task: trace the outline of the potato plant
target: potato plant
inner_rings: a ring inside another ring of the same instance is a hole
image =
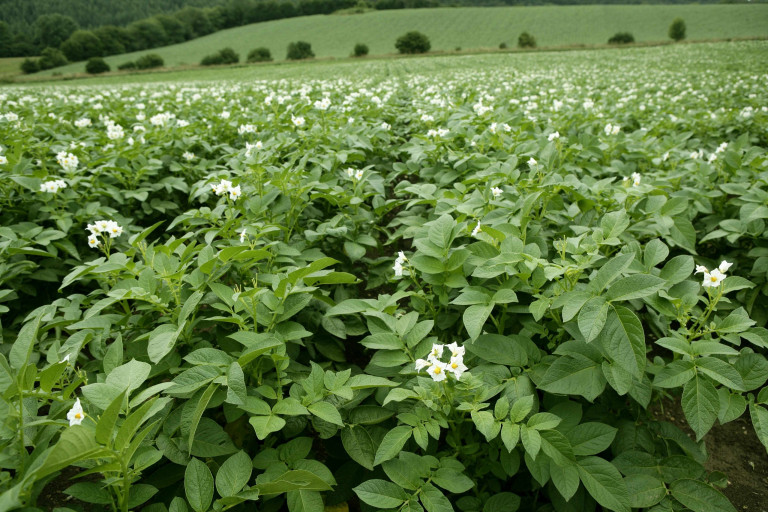
[[[149,85],[108,88],[8,88],[0,90],[0,322],[0,510],[33,509],[49,482],[70,479],[60,510],[238,511],[390,510],[418,512],[735,510],[721,492],[726,476],[706,471],[704,437],[714,425],[748,415],[761,442],[768,447],[768,242],[768,98],[764,42],[631,50],[612,62],[595,53],[523,56],[520,67],[493,66],[469,73],[455,57],[453,69],[392,77],[380,61],[339,79]],[[649,413],[664,400],[679,400],[694,437]]]

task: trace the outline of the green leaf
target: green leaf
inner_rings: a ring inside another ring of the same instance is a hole
[[[654,506],[662,500],[666,495],[666,488],[664,484],[660,479],[650,475],[640,474],[628,475],[625,480],[629,494],[629,498],[630,506],[634,508],[646,508]]]
[[[653,385],[662,388],[672,388],[681,386],[693,378],[696,374],[695,366],[692,360],[678,360],[672,362],[664,367],[656,375],[654,379]]]
[[[707,380],[698,376],[687,382],[683,390],[681,403],[686,419],[699,440],[710,430],[717,418],[717,414],[719,410],[719,398],[716,390],[712,384]]]
[[[474,481],[465,475],[455,471],[454,469],[440,468],[432,474],[432,482],[452,493],[460,494],[468,491],[475,486]]]
[[[736,512],[736,510],[726,497],[718,491],[709,485],[697,480],[687,479],[681,479],[672,483],[670,487],[672,496],[685,506],[694,512]]]
[[[498,436],[501,426],[499,422],[495,419],[493,414],[489,411],[472,411],[471,417],[478,431],[485,436],[486,440],[490,441]]]
[[[646,274],[636,274],[621,279],[610,286],[606,295],[606,300],[611,301],[630,300],[645,297],[658,291],[666,284],[665,280],[658,277]]]
[[[29,321],[22,326],[15,341],[12,346],[8,358],[10,364],[14,369],[18,370],[27,364],[34,348],[37,338],[38,331],[42,322],[42,318],[49,312],[49,308],[40,308],[35,316]]]
[[[566,501],[569,501],[577,491],[579,486],[579,473],[577,467],[573,466],[559,466],[553,460],[550,464],[550,476],[554,485]]]
[[[247,484],[250,479],[253,467],[251,459],[245,452],[240,451],[229,458],[222,464],[217,473],[215,478],[216,490],[221,497],[234,496]]]
[[[399,486],[393,483],[384,480],[376,479],[372,479],[364,482],[353,489],[359,499],[369,505],[379,508],[391,508],[398,507],[407,501],[409,497],[407,493]]]
[[[718,393],[720,404],[718,415],[718,419],[722,425],[740,417],[745,412],[747,404],[746,399],[740,394],[731,392],[726,388],[718,388]]]
[[[736,369],[727,363],[714,357],[702,357],[695,360],[695,364],[698,370],[718,382],[734,390],[741,391],[745,391],[743,379]]]
[[[287,492],[286,498],[289,512],[324,512],[324,505],[322,496],[318,491],[297,490]]]
[[[382,387],[390,387],[395,388],[400,385],[397,383],[382,377],[373,376],[365,374],[359,374],[354,376],[353,376],[348,380],[347,385],[354,390],[358,389],[362,389]]]
[[[539,383],[541,389],[547,392],[568,395],[580,395],[591,402],[602,393],[606,382],[599,364],[586,358],[574,358],[566,356],[561,356],[549,367]]]
[[[482,334],[475,341],[464,345],[468,351],[486,361],[497,364],[520,367],[527,365],[528,361],[527,353],[522,343],[514,336],[504,336],[497,334]]]
[[[112,503],[112,499],[108,491],[94,482],[79,482],[67,488],[64,493],[86,503],[99,504],[106,505]]]
[[[147,363],[142,362],[132,359],[132,360],[116,368],[110,372],[105,381],[107,385],[111,385],[121,389],[127,389],[128,393],[140,387],[147,379],[151,370],[151,366]]]
[[[755,432],[758,438],[768,451],[768,410],[761,406],[750,404],[749,408],[750,412],[750,415]]]
[[[227,402],[237,405],[241,405],[245,403],[247,399],[247,389],[246,389],[244,372],[238,362],[233,362],[229,367],[227,373]]]
[[[348,455],[356,462],[368,470],[373,470],[376,449],[373,441],[367,430],[360,426],[352,428],[346,428],[341,431],[341,438],[342,444]]]
[[[474,305],[469,307],[464,311],[463,318],[463,322],[471,340],[477,339],[480,335],[485,324],[493,309],[493,305]]]
[[[163,324],[154,329],[149,335],[149,340],[147,348],[147,353],[150,360],[154,363],[160,362],[173,348],[180,333],[183,328],[183,324],[180,328],[173,324]]]
[[[403,425],[394,428],[387,433],[382,440],[376,452],[374,460],[374,466],[378,465],[383,462],[391,459],[397,456],[405,444],[411,438],[413,431],[413,427]]]
[[[185,471],[184,486],[187,500],[195,512],[207,512],[210,507],[213,498],[214,490],[214,478],[208,466],[198,459],[192,458],[188,464]]]
[[[541,434],[536,430],[527,428],[525,425],[520,425],[520,435],[522,443],[528,455],[535,460],[541,448],[542,441],[541,438]]]
[[[587,342],[594,340],[600,333],[605,325],[608,313],[609,305],[603,297],[594,297],[585,303],[579,313],[577,322],[578,322],[579,329]]]
[[[293,470],[285,473],[273,480],[268,482],[258,483],[255,485],[263,495],[278,494],[296,490],[315,491],[325,491],[332,490],[332,487],[325,481],[314,473],[304,470]]]
[[[452,217],[448,214],[445,214],[436,220],[431,222],[428,232],[429,241],[431,242],[441,249],[447,249],[450,245],[453,238],[453,229],[456,224]]]
[[[58,441],[51,450],[45,460],[36,471],[28,476],[39,480],[48,475],[78,462],[94,458],[105,451],[95,440],[93,431],[81,425],[74,425],[63,431]]]
[[[309,414],[309,410],[299,402],[296,398],[290,397],[285,397],[274,405],[272,409],[273,414],[292,416],[306,415]]]
[[[630,512],[629,497],[627,487],[617,469],[611,464],[602,458],[591,456],[580,460],[578,464],[578,470],[580,478],[585,487],[590,494],[599,504],[608,509],[617,512]]]
[[[670,285],[676,284],[689,278],[692,274],[695,267],[695,263],[693,257],[686,255],[679,255],[668,261],[661,270],[659,277],[665,280]]]
[[[450,502],[440,490],[430,483],[426,483],[421,489],[420,500],[424,508],[428,512],[455,512]]]
[[[501,430],[501,438],[508,452],[512,452],[517,444],[520,434],[520,425],[513,423],[507,422],[503,422]]]
[[[523,421],[526,416],[530,413],[534,405],[534,395],[525,395],[517,398],[510,408],[510,419],[514,422],[518,423]]]
[[[434,257],[421,254],[418,254],[409,260],[413,267],[420,272],[427,274],[440,274],[445,271],[445,267],[442,261]]]
[[[527,427],[539,430],[548,430],[556,428],[561,423],[562,419],[554,414],[543,412],[534,414],[530,417],[527,423]]]
[[[329,402],[321,401],[311,404],[307,407],[310,412],[316,416],[330,423],[341,426],[344,426],[341,416],[337,409]]]
[[[249,419],[249,423],[252,425],[259,440],[264,440],[270,433],[280,431],[286,424],[285,420],[278,416],[273,414],[266,416],[254,416]]]
[[[601,292],[614,280],[621,275],[622,272],[627,269],[635,258],[635,254],[620,254],[611,259],[600,268],[594,278],[590,283],[590,288],[597,293]]]
[[[125,390],[119,395],[118,395],[106,409],[99,419],[96,426],[95,433],[95,438],[97,442],[103,445],[107,445],[111,439],[119,413],[121,411],[127,390]]]
[[[563,434],[556,430],[546,430],[540,432],[541,440],[541,448],[547,456],[559,466],[570,466],[576,463],[572,448],[569,441]]]
[[[574,454],[579,456],[594,455],[606,450],[610,445],[615,437],[618,429],[602,423],[594,422],[587,422],[578,425],[566,434],[570,441]]]
[[[521,498],[513,493],[507,492],[502,492],[494,495],[489,498],[484,505],[483,512],[516,512],[521,504]]]
[[[638,379],[643,375],[646,363],[646,353],[645,338],[642,324],[635,314],[630,310],[622,306],[614,306],[609,311],[604,328],[597,339],[599,344],[606,356],[621,368]]]

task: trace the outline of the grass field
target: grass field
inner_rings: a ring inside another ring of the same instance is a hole
[[[6,78],[12,77],[21,73],[20,68],[20,64],[23,62],[24,58],[18,57],[13,57],[11,58],[0,58],[0,80]]]
[[[429,36],[433,50],[451,51],[455,49],[496,48],[502,41],[514,48],[518,34],[523,31],[532,32],[540,46],[551,46],[585,44],[604,44],[615,32],[626,31],[632,32],[637,42],[668,41],[667,30],[672,20],[677,17],[685,18],[688,40],[717,39],[735,37],[768,36],[768,5],[651,5],[595,6],[502,7],[496,8],[448,8],[373,12],[355,15],[315,16],[281,20],[230,29],[181,44],[148,51],[109,57],[105,60],[113,67],[147,53],[156,53],[162,56],[167,66],[198,64],[202,57],[224,47],[232,47],[244,60],[249,50],[262,46],[270,48],[275,59],[283,59],[288,42],[299,40],[310,42],[317,57],[348,57],[357,42],[368,44],[372,56],[395,52],[394,43],[398,36],[410,30],[420,30]],[[83,62],[40,73],[44,75],[84,72]]]

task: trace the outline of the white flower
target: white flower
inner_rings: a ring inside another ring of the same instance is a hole
[[[162,112],[150,118],[150,123],[154,126],[165,126],[174,116],[173,114],[169,113]],[[138,115],[137,118],[138,120]]]
[[[96,234],[92,234],[88,236],[88,241],[89,247],[94,248],[99,247],[100,243]]]
[[[462,374],[468,370],[467,366],[463,362],[463,354],[456,357],[452,357],[450,361],[447,366],[447,370],[453,372],[457,379],[460,379]]]
[[[60,189],[67,188],[67,183],[60,179],[52,180],[44,182],[40,187],[40,192],[57,193]]]
[[[119,125],[111,123],[107,125],[107,135],[110,140],[115,140],[123,138],[125,134],[123,128]]]
[[[79,425],[81,424],[85,417],[85,415],[81,404],[79,398],[77,398],[72,408],[68,411],[67,416],[70,426]]]
[[[451,358],[463,357],[465,353],[465,349],[463,346],[459,346],[456,342],[452,342],[454,343],[447,344],[446,347],[451,353]]]
[[[639,186],[641,180],[641,176],[639,173],[635,172],[632,173],[633,186]]]
[[[723,273],[723,274],[727,272],[728,270],[733,264],[724,260],[720,263],[720,264],[718,268],[719,271]]]
[[[76,120],[74,123],[76,127],[81,128],[91,126],[92,122],[89,118],[83,118]]]
[[[232,186],[229,192],[229,196],[231,200],[236,201],[242,195],[240,185],[233,187]]]
[[[246,230],[247,229],[243,228],[240,233],[239,239],[240,241],[240,243],[244,243],[247,235],[246,234]]]
[[[490,124],[489,130],[491,133],[496,134],[497,130],[497,126],[498,126],[496,122],[494,122]]]
[[[362,179],[362,178],[364,174],[363,170],[357,170],[355,173],[355,178],[358,180]]]
[[[431,361],[432,364],[428,370],[430,376],[435,382],[439,382],[446,379],[447,367],[449,366],[445,363],[436,360]]]
[[[420,119],[421,119],[422,122],[430,122],[434,121],[434,117],[431,115],[427,114],[423,114]]]
[[[728,147],[728,143],[726,142],[722,142],[718,147],[715,152],[717,154],[724,152],[727,148]]]
[[[222,111],[220,115],[220,118],[223,119],[229,119],[230,115],[230,112],[226,111]]]
[[[436,359],[441,357],[443,352],[444,346],[445,345],[439,344],[433,344],[430,353],[429,357],[434,358]]]
[[[70,354],[68,354],[59,362],[62,363],[69,363],[70,361]]]
[[[348,177],[352,178],[354,176],[355,172],[355,171],[352,167],[346,169],[346,174],[347,172]]]
[[[398,262],[401,264],[408,260],[407,259],[403,251],[399,251],[398,254],[398,256],[396,262]]]
[[[424,368],[430,365],[431,361],[423,359],[417,359],[415,362],[415,369],[418,373],[419,372]]]
[[[619,127],[621,126],[615,125],[615,126],[610,123],[609,123],[605,126],[604,131],[606,135],[606,136],[615,135],[619,133],[621,128]]]
[[[537,165],[539,163],[535,160],[536,159],[532,157],[527,161],[528,165],[532,167]]]
[[[190,161],[194,160],[195,156],[195,154],[191,152],[187,151],[182,155],[185,160]]]
[[[66,151],[61,151],[56,155],[57,161],[65,171],[72,171],[76,169],[78,165],[79,161],[77,157],[71,153],[67,153]]]
[[[715,287],[720,285],[720,283],[727,277],[719,269],[715,269],[710,272],[704,273],[704,277],[702,285],[704,287]]]
[[[238,134],[242,135],[246,133],[255,133],[257,128],[253,125],[249,124],[244,124],[246,125],[240,125],[238,129]]]
[[[262,149],[263,145],[261,141],[257,141],[256,143],[252,144],[246,142],[246,146],[245,157],[248,158],[252,156],[252,153],[254,149],[258,150]]]
[[[114,221],[109,221],[109,226],[107,230],[109,234],[110,238],[115,238],[119,236],[123,233],[123,228],[120,226]]]
[[[402,264],[398,261],[396,261],[393,267],[392,267],[394,271],[396,277],[401,277],[403,274],[403,268]]]
[[[4,155],[0,155],[0,165],[2,165],[7,164],[8,160],[7,159]]]
[[[391,125],[385,122],[381,122],[383,123],[380,126],[380,128],[387,131],[391,129]]]
[[[219,184],[211,184],[211,186],[216,195],[220,195],[219,196],[227,194],[232,190],[232,182],[227,180],[222,179]]]
[[[694,275],[700,273],[707,273],[708,271],[708,270],[705,266],[701,265],[697,265],[695,270]]]
[[[300,127],[304,126],[305,122],[305,121],[304,117],[299,116],[295,116],[291,115],[292,122],[296,127]]]
[[[548,141],[552,141],[560,138],[560,135],[558,131],[556,131],[548,135]]]
[[[471,234],[473,237],[477,237],[481,230],[481,224],[479,220],[477,223]]]
[[[493,197],[496,198],[500,197],[503,192],[503,191],[501,188],[497,187],[492,187],[491,190]]]
[[[330,99],[326,96],[322,100],[314,102],[314,107],[317,109],[322,110],[326,110],[330,107],[331,103]]]

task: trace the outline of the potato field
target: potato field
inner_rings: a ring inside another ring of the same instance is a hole
[[[408,73],[384,60],[321,78],[0,88],[0,512],[47,510],[55,486],[57,512],[357,511],[444,512],[735,511],[725,493],[729,476],[708,470],[704,436],[716,425],[747,417],[758,439],[768,448],[768,87],[767,41],[588,52],[408,59]],[[664,403],[679,403],[688,428],[657,419],[650,412]]]

